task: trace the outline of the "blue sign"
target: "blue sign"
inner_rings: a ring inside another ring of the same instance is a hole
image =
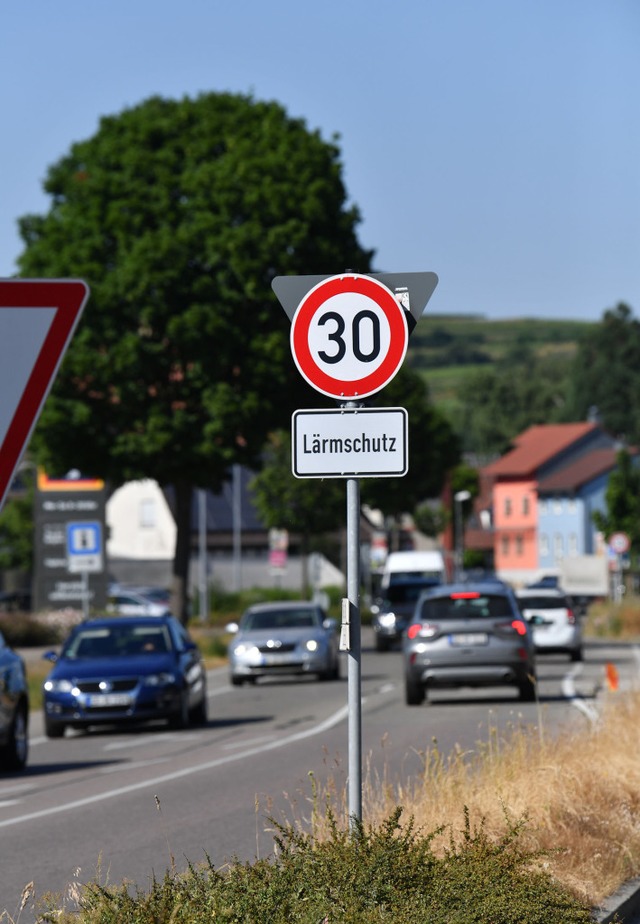
[[[100,522],[68,522],[67,527],[67,553],[69,572],[97,572],[102,571],[102,531]]]

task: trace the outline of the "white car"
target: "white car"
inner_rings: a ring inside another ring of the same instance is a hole
[[[137,592],[120,589],[115,592],[111,593],[107,607],[109,613],[122,616],[163,616],[172,615],[166,603],[157,601]]]
[[[516,592],[522,614],[531,627],[536,653],[567,652],[573,662],[583,660],[582,631],[580,620],[569,597],[560,589],[527,588]]]

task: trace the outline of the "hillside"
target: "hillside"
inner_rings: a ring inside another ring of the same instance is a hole
[[[446,315],[430,314],[427,310],[410,339],[407,361],[412,368],[424,375],[429,387],[432,400],[447,413],[455,412],[457,390],[464,377],[474,371],[500,361],[516,348],[527,347],[532,349],[536,355],[555,358],[563,365],[571,360],[584,333],[594,326],[594,322],[524,318],[520,319],[490,320],[480,315]]]

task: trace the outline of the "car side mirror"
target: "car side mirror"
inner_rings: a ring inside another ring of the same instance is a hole
[[[53,650],[50,650],[43,653],[42,657],[43,659],[53,663],[57,662],[58,658],[58,654]]]
[[[337,630],[338,623],[336,619],[332,617],[328,617],[323,620],[323,626],[327,629],[333,630]]]
[[[230,622],[225,626],[225,631],[230,634],[235,634],[239,631],[239,626],[237,622]]]

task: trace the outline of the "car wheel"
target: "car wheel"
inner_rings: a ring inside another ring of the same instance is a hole
[[[200,703],[191,711],[190,718],[191,723],[197,725],[206,725],[208,720],[207,709],[207,702],[205,696]]]
[[[241,677],[237,675],[231,675],[231,684],[234,686],[239,687],[243,685],[244,679]]]
[[[570,660],[573,662],[581,662],[583,659],[583,652],[581,648],[577,649],[572,649],[570,652]]]
[[[375,645],[376,651],[381,652],[385,652],[389,650],[390,646],[390,641],[386,638],[376,636]]]
[[[421,705],[426,700],[426,691],[424,687],[421,683],[415,681],[408,677],[405,677],[405,693],[406,705],[413,706]]]
[[[45,724],[45,733],[48,738],[54,739],[63,737],[65,732],[65,723],[57,722],[45,716],[44,726]]]
[[[187,728],[190,723],[190,717],[187,691],[183,690],[180,695],[180,701],[178,710],[170,717],[169,722],[171,728],[178,730]]]
[[[22,703],[17,709],[12,722],[7,742],[0,750],[0,765],[6,770],[22,770],[26,767],[28,753],[27,714],[26,708]]]
[[[522,702],[534,702],[536,699],[536,679],[533,677],[527,677],[526,681],[525,681],[519,685],[519,697]]]

